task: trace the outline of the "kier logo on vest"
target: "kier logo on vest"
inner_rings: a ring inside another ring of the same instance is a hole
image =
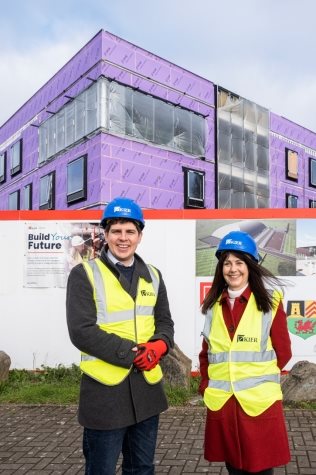
[[[293,334],[298,336],[304,339],[304,340],[312,336],[316,335],[316,301],[309,300],[307,301],[288,301],[287,306],[288,325],[289,331]]]

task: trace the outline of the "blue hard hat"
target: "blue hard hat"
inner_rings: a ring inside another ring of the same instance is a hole
[[[108,220],[113,219],[126,219],[131,221],[135,221],[138,223],[141,230],[144,228],[145,224],[142,211],[140,207],[136,202],[131,199],[127,198],[118,197],[109,202],[105,209],[100,223],[103,228],[105,228]]]
[[[259,262],[260,258],[255,240],[247,233],[240,231],[232,231],[224,236],[221,240],[215,254],[218,260],[222,252],[229,251],[236,251],[246,253],[250,255],[256,262]]]

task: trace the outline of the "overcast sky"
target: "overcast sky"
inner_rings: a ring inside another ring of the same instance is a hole
[[[199,75],[307,128],[316,132],[316,0],[102,0],[10,0],[2,2],[0,20],[0,124],[2,124],[20,107],[82,47],[102,28],[132,43]]]

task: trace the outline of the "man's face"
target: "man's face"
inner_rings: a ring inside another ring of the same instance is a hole
[[[134,223],[132,222],[127,222],[121,223],[112,224],[109,230],[105,234],[105,238],[108,244],[110,250],[114,257],[115,257],[125,265],[129,265],[131,262],[138,245],[141,241],[142,237],[142,233],[138,231]]]

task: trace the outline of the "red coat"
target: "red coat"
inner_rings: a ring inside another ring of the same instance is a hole
[[[232,396],[218,412],[207,409],[205,432],[204,455],[206,460],[213,461],[224,461],[236,468],[252,472],[256,472],[273,467],[287,464],[290,460],[290,454],[283,410],[282,401],[277,401],[268,409],[258,416],[254,417],[248,415],[243,411],[236,398]],[[286,316],[281,303],[273,322],[270,333],[272,344],[277,356],[277,364],[281,370],[291,358],[291,343],[287,327]],[[222,301],[224,321],[232,339],[246,306],[251,293],[249,286],[235,301],[233,310],[231,310],[228,300],[228,293],[224,291]],[[199,357],[201,377],[200,392],[202,395],[208,384],[208,376],[207,372],[208,366],[208,343],[204,339]]]

